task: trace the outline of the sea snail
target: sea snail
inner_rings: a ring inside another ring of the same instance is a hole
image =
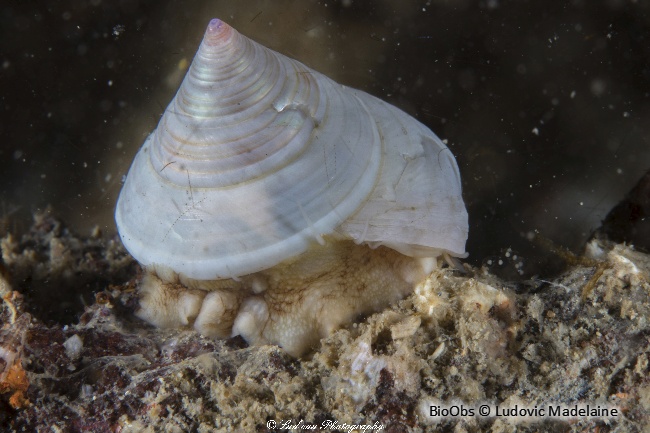
[[[251,344],[277,344],[296,357],[311,349],[320,339],[360,315],[372,313],[405,296],[426,277],[442,254],[465,258],[468,218],[462,197],[459,171],[453,155],[435,134],[404,112],[366,93],[340,85],[299,62],[257,44],[218,19],[213,19],[178,91],[153,132],[136,155],[123,186],[116,207],[116,223],[124,246],[146,270],[140,285],[140,318],[160,327],[192,326],[203,334],[220,338],[241,335]]]

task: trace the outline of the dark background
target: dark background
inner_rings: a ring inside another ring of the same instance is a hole
[[[650,166],[650,3],[642,0],[574,1],[441,0],[437,1],[322,1],[300,0],[240,1],[69,0],[5,2],[0,7],[0,208],[3,230],[18,231],[29,226],[32,213],[50,204],[74,231],[85,235],[97,224],[106,234],[114,233],[113,206],[131,160],[173,96],[211,18],[219,17],[260,43],[295,58],[343,83],[364,90],[405,109],[445,139],[459,162],[470,219],[469,260],[477,265],[512,248],[526,259],[526,275],[551,272],[546,259],[553,254],[548,245],[560,245],[579,251],[586,238]]]

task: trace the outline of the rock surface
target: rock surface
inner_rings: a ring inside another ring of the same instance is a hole
[[[4,431],[76,432],[297,431],[307,425],[337,422],[319,431],[351,431],[344,424],[374,426],[390,432],[566,431],[647,432],[650,419],[650,257],[629,247],[595,240],[588,245],[586,256],[574,258],[572,267],[556,279],[534,279],[514,284],[497,279],[484,268],[466,267],[467,275],[448,269],[438,270],[407,299],[323,340],[319,349],[304,359],[294,359],[275,346],[248,347],[239,337],[215,342],[190,330],[164,331],[153,329],[133,317],[137,268],[114,239],[105,239],[98,233],[81,240],[48,215],[38,215],[31,230],[20,238],[9,235],[2,240],[2,306],[0,340],[0,424]],[[503,406],[535,407],[553,402],[568,407],[581,403],[619,408],[621,415],[615,418],[533,419],[463,417],[435,419],[428,416],[431,405],[455,403],[473,407],[483,402]],[[81,296],[87,305],[77,308],[72,300]],[[294,430],[281,423],[292,421]]]

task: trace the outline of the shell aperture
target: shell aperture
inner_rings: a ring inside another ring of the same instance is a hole
[[[143,266],[163,266],[191,279],[208,280],[239,277],[261,271],[300,254],[324,237],[387,246],[412,257],[435,257],[444,252],[463,257],[468,228],[457,163],[449,150],[432,131],[400,110],[368,94],[341,85],[302,64],[257,44],[216,18],[209,23],[205,36],[180,88],[159,123],[135,157],[117,202],[116,221],[124,245]]]

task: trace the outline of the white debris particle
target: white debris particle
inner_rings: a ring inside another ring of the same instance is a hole
[[[535,135],[538,136],[539,136],[539,129],[536,127],[534,127],[531,132]]]
[[[121,24],[117,24],[113,29],[113,34],[115,37],[119,37],[125,30],[125,26]]]
[[[576,91],[574,89],[570,94],[570,98],[573,99],[574,99],[576,95]]]
[[[74,361],[80,358],[83,347],[83,340],[76,334],[64,341],[63,345],[65,348],[67,357]]]
[[[436,359],[442,355],[444,353],[445,349],[445,342],[442,342],[434,351],[430,357],[431,360]]]
[[[80,392],[80,396],[82,399],[94,397],[93,394],[94,391],[92,385],[86,384],[82,384]]]

